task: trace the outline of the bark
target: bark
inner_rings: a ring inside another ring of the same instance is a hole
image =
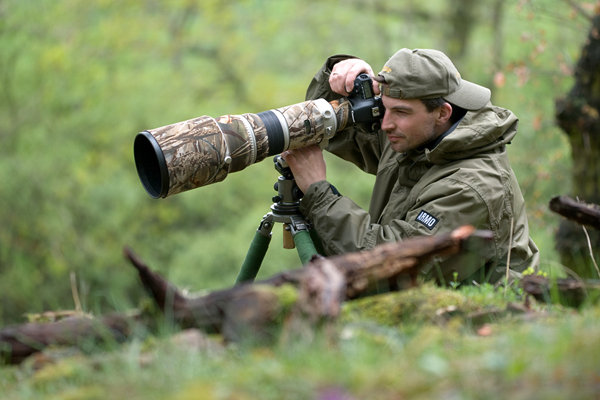
[[[600,67],[600,14],[592,18],[592,25],[590,31],[574,73],[575,84],[567,96],[556,101],[556,119],[558,125],[568,137],[572,148],[573,168],[572,174],[573,190],[572,196],[589,203],[600,203]],[[594,277],[594,269],[587,253],[587,240],[582,230],[578,225],[568,221],[562,221],[556,237],[556,246],[561,256],[562,263],[576,272],[582,277]],[[596,232],[591,232],[590,237],[592,243],[595,248],[600,247],[600,234]]]
[[[293,319],[307,321],[309,326],[335,320],[339,314],[343,301],[355,298],[367,292],[373,282],[390,279],[406,274],[414,280],[421,265],[428,262],[432,256],[457,254],[471,236],[491,240],[491,231],[476,231],[469,225],[447,234],[418,238],[379,246],[370,251],[349,254],[328,258],[315,258],[303,268],[282,273],[257,283],[239,285],[195,298],[186,298],[175,286],[153,271],[130,249],[125,248],[125,255],[137,270],[143,285],[147,289],[166,318],[170,318],[182,328],[195,327],[209,333],[221,333],[227,341],[237,341],[249,338],[260,341],[271,340],[277,335],[284,319],[286,308],[285,302],[277,291],[287,285],[297,289],[297,299],[290,308]],[[19,363],[28,356],[52,344],[78,346],[83,343],[94,344],[108,339],[120,341],[125,340],[133,331],[132,327],[137,323],[150,324],[149,317],[138,313],[127,315],[115,314],[96,319],[86,318],[71,318],[51,323],[32,323],[0,330],[0,351],[10,363]]]
[[[589,226],[596,229],[600,229],[600,208],[598,205],[582,203],[565,196],[557,196],[550,200],[549,208],[553,211],[566,218],[579,224]]]

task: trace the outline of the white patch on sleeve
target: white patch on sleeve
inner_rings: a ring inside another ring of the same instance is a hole
[[[439,221],[440,220],[430,214],[422,210],[421,210],[417,217],[416,216],[416,220],[424,225],[430,230],[432,230]]]

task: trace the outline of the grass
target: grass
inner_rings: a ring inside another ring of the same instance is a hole
[[[0,398],[5,399],[222,399],[399,399],[451,398],[458,399],[537,399],[592,398],[600,388],[600,307],[589,305],[580,310],[576,310],[533,302],[532,313],[493,313],[492,310],[505,310],[509,302],[523,302],[519,295],[510,291],[507,296],[490,286],[445,289],[425,285],[417,289],[348,302],[333,335],[320,334],[311,339],[298,339],[266,347],[239,345],[222,346],[219,337],[207,337],[196,331],[177,332],[137,339],[108,351],[104,350],[85,355],[70,349],[52,349],[18,367],[8,366],[0,368]],[[475,321],[470,314],[490,311],[487,321]]]

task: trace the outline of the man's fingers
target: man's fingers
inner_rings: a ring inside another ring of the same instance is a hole
[[[377,95],[381,94],[379,83],[377,81],[373,80],[373,86],[374,94]]]
[[[298,187],[304,192],[309,188],[311,184],[326,179],[326,166],[323,158],[322,151],[319,147],[315,145],[293,149],[282,153],[281,155],[290,167],[297,183]]]
[[[346,77],[345,72],[332,72],[329,79],[330,86],[333,92],[346,96],[348,93],[345,89],[345,85]]]
[[[366,73],[373,77],[373,71],[369,64],[360,59],[347,59],[335,64],[330,75],[329,82],[331,89],[336,93],[346,96],[353,90],[354,81],[360,73]]]
[[[280,154],[283,159],[290,167],[291,168],[295,166],[296,164],[296,158],[292,152],[293,151],[288,150],[288,151],[283,152]]]
[[[354,88],[354,82],[357,76],[361,74],[361,73],[365,73],[372,77],[373,77],[373,73],[372,69],[369,64],[361,60],[357,63],[352,64],[346,76],[345,87],[346,90],[349,94]]]

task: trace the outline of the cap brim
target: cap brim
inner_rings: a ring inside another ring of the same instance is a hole
[[[463,78],[461,87],[456,91],[446,96],[442,96],[445,100],[460,107],[471,111],[478,110],[485,106],[490,101],[491,95],[490,89],[484,87],[465,80]]]

